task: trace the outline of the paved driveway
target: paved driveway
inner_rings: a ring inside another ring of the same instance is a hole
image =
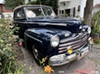
[[[93,46],[92,51],[89,55],[78,61],[79,60],[76,60],[68,64],[61,66],[57,67],[53,67],[53,68],[55,72],[50,74],[100,74],[100,48],[98,47],[94,47]],[[31,54],[24,48],[21,48],[22,51],[24,56],[24,60],[23,61],[26,65],[25,69],[26,68],[25,74],[47,74],[43,72],[43,68],[39,67],[35,62],[32,56],[33,55],[29,55]]]

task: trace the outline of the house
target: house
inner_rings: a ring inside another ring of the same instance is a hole
[[[7,7],[2,3],[0,3],[0,18],[2,18],[3,17],[7,19],[7,18],[11,19],[13,16],[13,10],[12,12],[11,8]]]
[[[86,4],[86,0],[59,0],[58,5],[59,5],[58,12],[59,17],[61,15],[65,15],[66,14],[71,17],[79,16],[79,17],[83,18],[84,10],[84,8]]]
[[[58,0],[58,16],[61,16],[66,15],[72,17],[78,17],[83,18],[84,16],[84,9],[86,5],[86,1],[88,0]],[[94,6],[99,3],[100,3],[100,0],[94,0],[94,4],[93,13],[99,10],[100,10],[100,6],[98,9],[98,6]],[[29,1],[37,1],[35,0],[25,0],[26,5]]]
[[[96,4],[93,8],[93,12],[92,13],[94,14],[98,11],[100,11],[100,3],[98,4]]]
[[[59,6],[58,10],[58,14],[59,16],[66,15],[66,14],[71,17],[77,17],[75,16],[83,18],[84,14],[84,9],[86,5],[86,0],[59,0],[58,5],[59,5],[58,8]],[[96,6],[95,5],[98,3],[100,3],[100,0],[94,0],[94,4],[95,8],[94,6],[94,8],[93,13],[94,11],[98,11],[98,10],[100,7],[98,9],[97,7],[99,6]]]

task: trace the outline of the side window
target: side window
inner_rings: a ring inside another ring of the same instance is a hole
[[[15,19],[24,19],[25,17],[24,11],[21,9],[19,9],[15,11]]]

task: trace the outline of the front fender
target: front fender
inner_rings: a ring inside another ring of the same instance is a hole
[[[66,33],[71,33],[69,31],[62,31],[62,30],[58,30],[58,29],[48,29],[48,28],[45,28],[45,29],[44,28],[33,28],[33,29],[28,29],[28,30],[26,30],[24,34],[25,34],[25,38],[26,40],[30,39],[30,41],[32,41],[32,43],[34,43],[40,47],[39,51],[41,52],[41,54],[43,54],[43,56],[45,56],[51,54],[51,51],[53,55],[56,55],[58,53],[58,47],[55,47],[55,48],[51,47],[51,45],[50,45],[50,40],[51,40],[52,36],[57,35],[59,36],[59,38],[62,38],[63,36],[65,36]],[[52,51],[54,51],[52,52]],[[54,53],[53,53],[54,52]]]
[[[50,47],[50,42],[51,36],[54,34],[51,34],[50,30],[39,28],[35,28],[33,29],[29,29],[25,31],[24,36],[26,47],[28,47],[29,42],[30,44],[34,44],[38,46],[39,46],[39,50],[43,57],[47,55],[51,48]],[[50,33],[49,34],[49,32],[50,32]]]

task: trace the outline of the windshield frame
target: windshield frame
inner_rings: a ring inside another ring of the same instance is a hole
[[[27,7],[23,8],[25,9],[25,14],[27,18],[31,18],[40,17],[56,17],[56,15],[52,8],[53,7],[45,6],[40,6],[42,5],[38,6]],[[40,8],[43,15],[41,16],[29,17],[28,17],[26,12],[30,9],[30,10],[33,9],[39,9]],[[51,15],[52,16],[48,15],[48,16],[45,14],[43,9],[45,8],[46,9],[50,9],[50,10],[53,14],[53,16]]]

